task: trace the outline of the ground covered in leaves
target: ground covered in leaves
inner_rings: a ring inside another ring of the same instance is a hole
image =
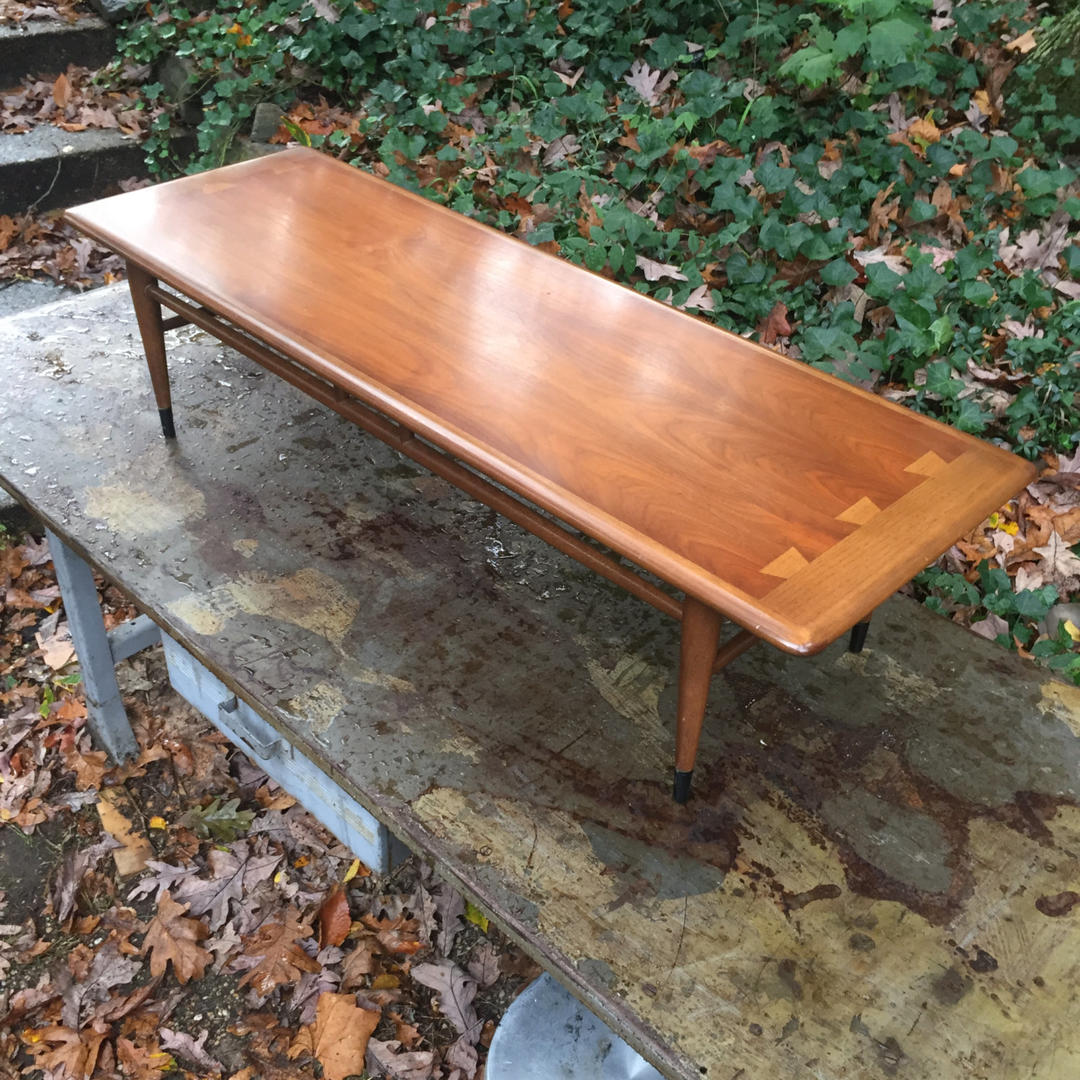
[[[158,110],[147,107],[138,86],[149,75],[149,68],[119,62],[100,72],[73,65],[51,78],[26,77],[20,85],[0,91],[0,136],[24,134],[44,124],[65,132],[81,132],[89,129],[113,130],[132,140],[143,141]],[[21,215],[0,215],[0,283],[48,277],[57,283],[81,289],[111,283],[121,276],[123,260],[63,222],[60,209],[41,213],[29,205]],[[148,181],[132,178],[119,185],[121,191],[141,186]],[[68,7],[44,7],[53,17],[62,18]],[[0,0],[0,23],[12,7],[20,7]]]
[[[0,25],[21,23],[29,21],[42,20],[60,21],[68,23],[72,23],[89,15],[89,11],[76,0],[0,0]]]
[[[118,673],[141,748],[137,759],[115,768],[90,744],[83,695],[45,541],[0,534],[0,1075],[59,1080],[227,1076],[233,1080],[368,1075],[410,1080],[476,1080],[482,1076],[485,1048],[505,1007],[539,970],[454,891],[411,860],[386,877],[375,876],[169,688],[158,649],[131,659]],[[136,614],[124,595],[102,584],[101,599],[109,626]]]

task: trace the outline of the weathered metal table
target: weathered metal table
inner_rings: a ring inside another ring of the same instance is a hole
[[[170,447],[157,430],[126,290],[119,287],[0,325],[0,481],[81,554],[131,591],[142,607],[321,769],[456,883],[590,1007],[672,1078],[872,1077],[1072,1080],[1080,1071],[1080,809],[1080,693],[903,600],[885,604],[870,649],[855,657],[838,645],[809,661],[768,651],[746,654],[715,681],[710,708],[724,719],[706,726],[695,801],[677,807],[659,779],[670,741],[675,624],[561,556],[198,332],[177,330],[170,351],[189,435]]]

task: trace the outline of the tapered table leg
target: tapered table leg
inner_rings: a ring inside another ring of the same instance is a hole
[[[864,647],[870,625],[869,618],[856,624],[851,630],[849,642],[848,651],[852,653],[860,653]]]
[[[171,396],[165,349],[163,322],[161,306],[147,295],[146,290],[148,286],[157,284],[156,280],[137,264],[127,261],[127,273],[130,290],[159,413],[163,435],[171,439],[176,437],[171,405]]]
[[[691,782],[718,645],[722,617],[713,609],[687,596],[683,608],[678,694],[676,742],[676,761],[674,777],[673,796],[676,802],[685,803],[689,798]]]

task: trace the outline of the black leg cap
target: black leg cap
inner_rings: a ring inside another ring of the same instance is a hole
[[[685,804],[688,800],[690,796],[693,771],[681,771],[677,769],[674,772],[673,795],[674,801],[679,804]]]
[[[859,623],[852,627],[849,644],[848,651],[856,654],[862,651],[866,641],[870,624],[868,621]]]
[[[176,439],[176,432],[173,419],[172,407],[164,408],[158,410],[163,434],[166,439]]]

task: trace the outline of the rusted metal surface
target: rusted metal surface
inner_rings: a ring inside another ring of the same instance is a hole
[[[866,652],[850,656],[840,644],[809,661],[760,647],[739,658],[714,680],[691,803],[674,806],[667,789],[679,627],[190,327],[169,339],[174,404],[184,427],[174,448],[162,440],[125,290],[108,290],[0,326],[5,372],[0,392],[0,480],[93,562],[127,587],[168,630],[411,846],[427,854],[604,1018],[672,1078],[1069,1078],[1080,1074],[1080,862],[1080,693],[910,604],[894,600],[877,612]]]

